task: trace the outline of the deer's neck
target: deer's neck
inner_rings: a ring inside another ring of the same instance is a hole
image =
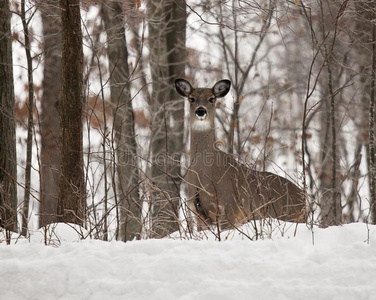
[[[213,129],[206,131],[198,131],[191,128],[190,152],[191,163],[198,166],[202,165],[205,161],[213,159],[216,150],[215,145],[215,133]]]

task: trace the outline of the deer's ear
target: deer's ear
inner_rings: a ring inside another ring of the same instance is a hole
[[[231,85],[231,81],[226,79],[225,80],[221,80],[216,83],[213,87],[212,89],[213,93],[216,97],[223,97],[229,92]]]
[[[193,91],[193,89],[191,85],[187,80],[179,78],[175,80],[175,88],[176,90],[181,96],[186,97]]]

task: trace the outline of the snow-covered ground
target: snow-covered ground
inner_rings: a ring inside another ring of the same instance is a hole
[[[159,299],[163,300],[192,299],[290,299],[336,299],[340,300],[353,299],[376,299],[376,226],[357,223],[324,229],[314,228],[313,233],[305,225],[299,225],[294,238],[295,226],[290,227],[282,234],[276,230],[267,238],[251,241],[237,232],[230,235],[228,240],[219,242],[210,237],[203,240],[187,240],[177,239],[145,240],[126,243],[118,242],[106,242],[88,239],[77,242],[75,231],[65,224],[60,224],[55,230],[57,236],[52,237],[54,246],[45,246],[43,242],[43,234],[38,232],[31,236],[31,241],[20,239],[9,246],[3,241],[0,245],[0,299],[128,299],[132,300]],[[0,234],[0,241],[4,238]]]

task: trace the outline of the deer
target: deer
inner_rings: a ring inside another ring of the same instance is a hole
[[[175,88],[178,94],[188,99],[190,107],[189,115],[190,133],[190,141],[189,162],[184,179],[188,184],[187,202],[189,209],[195,217],[198,230],[208,229],[213,225],[223,229],[235,228],[253,220],[264,218],[273,218],[284,221],[304,223],[306,206],[304,193],[296,184],[285,178],[269,172],[255,170],[238,161],[235,156],[225,153],[217,146],[215,134],[215,124],[216,100],[227,95],[231,87],[231,81],[226,79],[220,80],[211,88],[193,88],[190,82],[185,79],[179,78],[175,80]]]

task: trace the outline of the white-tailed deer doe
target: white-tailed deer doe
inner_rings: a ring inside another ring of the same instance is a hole
[[[250,169],[245,165],[238,162],[233,155],[226,154],[216,147],[215,132],[215,119],[216,99],[225,96],[229,91],[232,83],[228,80],[220,80],[211,88],[194,88],[186,79],[176,79],[175,84],[176,91],[181,95],[187,98],[190,103],[190,127],[191,131],[190,150],[190,162],[185,180],[188,184],[188,205],[196,216],[199,229],[204,229],[211,225],[216,225],[223,229],[231,228],[245,223],[251,220],[271,217],[286,221],[299,222],[305,221],[305,210],[306,206],[303,191],[290,181],[280,176],[267,172],[262,172]]]

